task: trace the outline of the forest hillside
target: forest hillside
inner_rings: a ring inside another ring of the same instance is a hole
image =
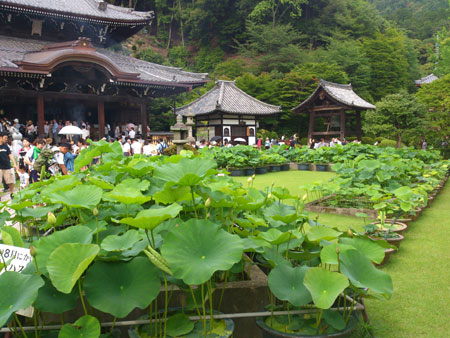
[[[421,111],[420,126],[386,126],[377,134],[371,124],[390,124],[382,119],[364,118],[364,128],[368,136],[394,138],[397,128],[407,128],[403,141],[414,144],[422,137],[427,137],[437,144],[449,133],[450,87],[450,41],[449,0],[211,0],[109,0],[113,4],[133,7],[137,10],[154,10],[155,18],[151,26],[116,48],[143,60],[174,66],[197,72],[208,72],[212,81],[204,88],[173,98],[156,99],[150,104],[150,124],[153,130],[168,130],[173,115],[172,108],[189,102],[213,86],[215,78],[235,80],[238,87],[265,102],[282,106],[283,112],[278,118],[265,120],[262,126],[281,134],[299,133],[305,137],[307,128],[307,116],[292,114],[291,109],[307,98],[314,90],[319,78],[340,83],[350,83],[358,94],[371,103],[396,101],[395,94],[408,95],[408,106],[397,108],[409,111],[402,114],[405,119],[414,111]],[[424,86],[418,90],[413,81],[431,73],[440,77],[437,85]]]

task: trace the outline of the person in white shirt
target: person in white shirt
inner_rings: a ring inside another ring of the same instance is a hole
[[[20,188],[22,189],[26,188],[29,184],[29,175],[25,166],[26,165],[20,165],[18,170],[18,174],[20,183]]]
[[[89,138],[90,134],[90,131],[85,127],[87,126],[82,126],[81,129],[82,131],[82,135],[81,135],[84,141],[85,140],[88,138]]]
[[[122,145],[123,152],[124,156],[131,156],[131,140],[128,138]]]
[[[141,154],[142,152],[142,146],[141,141],[140,143],[138,139],[134,139],[131,145],[131,147],[134,155],[135,154]]]
[[[147,142],[149,141],[144,141],[143,152],[144,155],[149,156],[153,156],[157,155],[157,148],[156,144],[152,143]]]
[[[131,127],[131,129],[128,134],[128,136],[130,139],[134,139],[136,134],[134,128],[135,127]]]

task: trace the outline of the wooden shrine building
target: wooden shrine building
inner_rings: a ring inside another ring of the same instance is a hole
[[[0,117],[18,118],[22,124],[27,120],[37,121],[39,135],[43,133],[45,120],[57,119],[75,121],[85,120],[95,127],[94,137],[104,137],[106,122],[112,127],[130,122],[141,125],[142,130],[146,131],[147,121],[147,102],[153,98],[171,95],[188,91],[205,84],[207,74],[190,73],[177,68],[164,66],[140,60],[115,52],[108,48],[126,39],[150,24],[154,16],[152,12],[139,12],[126,8],[111,5],[104,1],[92,0],[0,0]]]
[[[227,81],[219,80],[213,88],[205,94],[194,101],[180,108],[176,108],[176,114],[187,115],[191,114],[195,116],[196,129],[197,133],[197,140],[205,139],[209,140],[215,137],[215,139],[221,138],[224,142],[227,140],[233,143],[245,141],[248,145],[252,145],[256,143],[256,135],[258,124],[258,119],[280,113],[281,107],[268,104],[258,100],[244,92],[236,86],[234,81]]]
[[[320,138],[337,137],[341,139],[345,138],[347,134],[346,126],[349,118],[354,118],[356,126],[356,135],[359,141],[362,135],[360,110],[375,109],[376,107],[358,96],[353,90],[351,85],[344,85],[330,82],[320,79],[318,86],[311,96],[292,110],[297,113],[309,113],[309,118],[308,141],[315,137]],[[317,123],[319,120],[324,121],[325,131],[317,131],[318,127]]]

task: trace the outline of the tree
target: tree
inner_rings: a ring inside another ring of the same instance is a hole
[[[291,17],[295,18],[301,16],[302,12],[302,5],[308,2],[308,0],[262,0],[258,2],[258,3],[250,14],[249,19],[255,22],[264,23],[268,17],[271,19],[271,24],[274,28],[278,24],[285,15],[289,13]]]
[[[441,75],[450,74],[450,32],[444,27],[438,35],[437,41],[439,45],[439,56],[436,68],[436,75]]]
[[[426,110],[425,106],[421,103],[417,101],[414,95],[410,94],[405,90],[401,90],[399,93],[387,95],[380,101],[376,103],[376,110],[367,112],[365,116],[363,127],[364,132],[369,136],[393,138],[397,139],[397,148],[401,147],[403,136],[407,136],[410,141],[420,136],[426,128],[425,114]]]
[[[427,131],[430,138],[434,138],[434,143],[438,145],[440,141],[450,134],[450,73],[437,80],[433,81],[432,83],[423,85],[416,94],[418,101],[426,105],[428,109],[426,116],[430,128]]]

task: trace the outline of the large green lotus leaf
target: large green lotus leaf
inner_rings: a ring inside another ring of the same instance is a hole
[[[188,316],[187,315],[182,313],[178,313],[168,318],[166,331],[169,336],[173,337],[177,337],[185,335],[191,332],[194,328],[194,322],[190,320]]]
[[[244,246],[243,241],[236,235],[232,235],[223,230],[216,224],[206,220],[191,219],[170,232],[165,239],[161,249],[162,254],[169,264],[174,276],[181,279],[188,285],[196,285],[204,283],[211,278],[214,272],[219,270],[225,271],[241,260]]]
[[[236,199],[239,208],[245,210],[257,210],[261,208],[264,204],[266,201],[266,197],[258,190],[254,188],[249,188],[246,196],[237,196]]]
[[[142,237],[137,230],[130,230],[120,236],[116,235],[109,235],[103,240],[101,244],[101,248],[106,251],[123,251],[132,248],[134,244],[142,239]]]
[[[102,189],[107,190],[112,190],[114,187],[114,185],[98,177],[94,176],[89,176],[88,179],[89,182],[97,186]]]
[[[338,258],[336,248],[337,247],[339,248],[339,252],[341,253],[345,251],[355,249],[354,246],[350,245],[332,243],[323,247],[320,253],[320,258],[322,263],[331,264],[338,264]]]
[[[395,196],[401,199],[402,200],[408,201],[409,200],[413,197],[414,193],[410,187],[408,186],[403,186],[395,190],[394,191]]]
[[[277,221],[280,221],[287,224],[295,221],[298,217],[297,211],[296,211],[295,207],[286,205],[281,203],[274,203],[270,206],[265,208],[264,211],[264,216],[268,218],[271,218]]]
[[[308,266],[294,267],[284,264],[275,267],[269,274],[268,279],[269,288],[276,297],[281,300],[287,301],[295,306],[301,306],[311,302],[312,298],[310,293],[306,288],[303,283],[305,275],[309,268]]]
[[[369,238],[340,238],[340,242],[344,244],[352,246],[356,249],[362,254],[372,261],[379,264],[383,261],[385,254],[384,248],[383,248],[374,241]]]
[[[281,200],[288,199],[292,199],[296,198],[295,196],[291,195],[288,189],[284,187],[274,187],[270,192],[279,199]]]
[[[102,198],[103,190],[97,186],[87,185],[80,185],[82,186],[77,186],[72,189],[68,191],[60,191],[54,192],[47,197],[54,203],[61,203],[70,207],[75,208],[79,208],[94,209],[98,204]]]
[[[274,245],[278,245],[282,243],[286,242],[291,238],[293,238],[292,234],[288,232],[282,232],[277,229],[273,228],[272,228],[268,230],[269,231],[259,233],[257,237],[263,239],[268,242]]]
[[[137,214],[135,218],[129,218],[131,217],[121,219],[119,223],[127,224],[136,227],[144,229],[153,229],[158,226],[162,222],[171,218],[175,218],[183,208],[179,205],[175,203],[165,207],[155,207],[141,211]]]
[[[39,271],[45,275],[47,274],[47,261],[51,253],[58,247],[63,244],[68,243],[79,243],[86,244],[91,243],[92,239],[92,234],[91,230],[87,227],[83,226],[74,226],[54,233],[46,237],[39,238],[41,239],[32,243],[36,250],[37,254],[35,258],[36,259]]]
[[[6,227],[1,227],[1,237],[3,244],[19,247],[24,247],[24,244],[21,236],[18,230],[15,228],[11,226],[4,226]]]
[[[334,328],[337,330],[343,330],[346,326],[346,322],[343,317],[341,313],[337,311],[328,310],[324,310],[323,313],[323,319]]]
[[[99,321],[94,317],[89,315],[85,315],[77,320],[72,324],[64,324],[59,333],[58,338],[99,338],[101,331],[101,327]]]
[[[0,327],[4,326],[11,315],[15,312],[26,308],[33,304],[38,294],[38,290],[45,284],[41,277],[35,274],[29,275],[21,274],[17,272],[7,271],[0,275]]]
[[[359,163],[359,167],[365,169],[369,171],[373,171],[380,167],[380,162],[377,160],[361,160]]]
[[[32,208],[26,208],[20,212],[20,216],[24,217],[35,218],[40,218],[47,217],[48,213],[49,212],[53,212],[57,209],[61,207],[61,204],[56,204],[49,206]]]
[[[304,280],[304,284],[311,294],[314,303],[318,308],[327,309],[331,307],[338,296],[342,292],[349,286],[349,282],[346,276],[337,272],[332,272],[328,270],[320,268],[310,268],[306,273]]]
[[[333,240],[339,237],[342,233],[328,227],[324,226],[315,226],[311,228],[307,234],[307,238],[311,241],[329,240]]]
[[[124,204],[142,204],[152,199],[150,196],[144,196],[139,189],[132,185],[118,184],[111,192],[105,193],[105,197],[109,199],[115,200]]]
[[[143,309],[147,307],[157,296],[160,290],[160,282],[158,269],[147,259],[143,257],[137,257],[129,262],[109,262],[97,261],[88,269],[84,283],[84,288],[87,299],[90,305],[99,310],[120,318],[127,316],[131,311],[137,307]]]
[[[77,173],[80,169],[86,166],[91,164],[94,158],[106,153],[123,154],[123,151],[120,143],[116,141],[112,144],[103,140],[96,142],[92,142],[88,148],[82,150],[75,160],[74,166]]]
[[[206,175],[215,173],[217,171],[213,170],[218,166],[214,160],[202,158],[197,158],[191,159],[183,158],[177,163],[169,163],[156,167],[154,173],[153,177],[169,182],[173,182],[185,186],[193,186],[199,183]]]
[[[167,204],[185,200],[191,200],[191,194],[189,186],[180,186],[172,182],[167,182],[164,187],[164,189],[157,192],[153,195],[155,202],[160,203]]]
[[[391,278],[388,274],[380,270],[376,269],[370,260],[362,254],[356,250],[350,250],[340,255],[341,266],[341,272],[349,278],[353,285],[359,288],[368,288],[375,296],[379,297],[381,296],[387,299],[391,298],[393,291],[393,286]]]
[[[50,198],[51,194],[57,191],[66,191],[71,189],[76,186],[81,184],[82,183],[76,176],[70,175],[65,175],[63,176],[59,176],[52,182],[44,188],[42,190],[42,195],[43,195]]]
[[[18,203],[11,203],[8,207],[17,211],[33,206],[34,206],[34,203],[30,201],[22,201]]]
[[[47,263],[47,268],[50,279],[57,290],[67,294],[71,292],[73,287],[83,273],[95,258],[99,251],[99,246],[94,244],[65,243],[61,245],[52,252],[49,257]]]
[[[78,290],[74,288],[71,293],[65,294],[60,292],[52,285],[51,281],[45,278],[45,285],[39,289],[38,295],[34,306],[41,311],[58,314],[74,309],[78,305],[78,301],[79,295]]]
[[[155,164],[147,160],[147,158],[133,158],[125,167],[121,167],[120,170],[126,172],[130,173],[132,176],[136,176],[141,177],[149,173],[154,169],[155,165]]]

